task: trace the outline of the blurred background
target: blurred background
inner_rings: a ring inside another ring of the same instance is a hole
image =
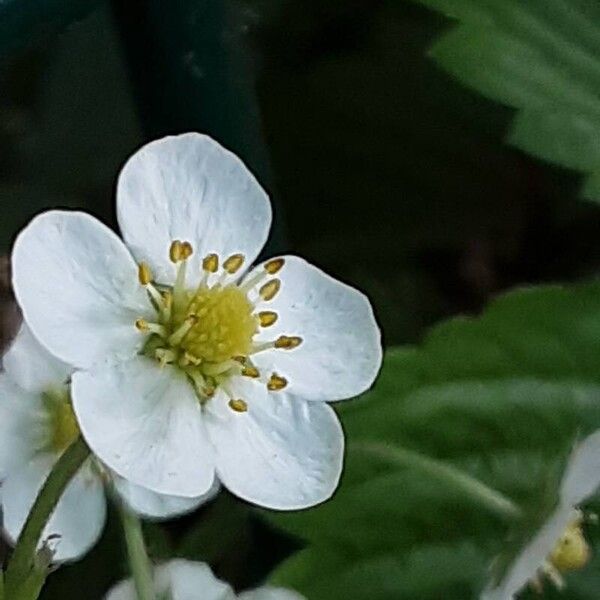
[[[541,162],[502,142],[514,111],[484,99],[456,83],[426,56],[432,41],[449,26],[446,19],[415,4],[398,0],[251,0],[231,2],[191,0],[78,1],[47,2],[38,16],[39,2],[11,0],[0,5],[0,250],[7,256],[16,232],[37,212],[57,206],[83,208],[114,226],[114,185],[121,164],[142,143],[162,135],[191,130],[205,131],[242,156],[271,194],[277,217],[267,253],[293,251],[370,294],[388,346],[419,341],[426,327],[454,314],[477,314],[491,297],[514,285],[577,280],[597,273],[600,262],[600,207],[579,198],[579,176]],[[299,538],[283,533],[251,509],[224,493],[214,502],[193,515],[167,524],[146,525],[153,555],[158,558],[174,553],[209,561],[219,575],[240,587],[257,584],[278,564],[303,544]],[[102,541],[85,559],[52,575],[42,598],[100,598],[113,581],[127,573],[117,521],[112,517]],[[3,268],[2,319],[5,342],[18,319],[10,300],[6,264]],[[439,590],[422,597],[441,598]]]

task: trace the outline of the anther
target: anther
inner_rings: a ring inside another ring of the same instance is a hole
[[[244,255],[240,254],[233,254],[227,258],[223,264],[223,268],[227,273],[232,274],[236,273],[241,267],[244,261]]]
[[[279,272],[284,265],[286,261],[282,258],[278,258],[276,259],[272,259],[265,263],[264,268],[269,274],[273,275]]]
[[[218,270],[219,264],[219,259],[217,254],[211,253],[204,258],[202,262],[202,266],[203,270],[210,273],[214,273]]]
[[[169,257],[172,263],[179,263],[182,259],[182,242],[179,240],[174,240],[171,244],[169,251]]]
[[[172,363],[176,360],[176,355],[174,351],[170,349],[163,348],[159,348],[155,350],[155,356],[159,362],[162,368],[167,364]]]
[[[153,277],[150,268],[147,263],[141,262],[138,266],[138,278],[141,285],[146,286],[152,281]]]
[[[292,349],[298,347],[303,341],[301,337],[295,336],[289,336],[281,335],[274,343],[274,347],[280,349]]]
[[[244,376],[252,378],[258,378],[260,374],[258,370],[255,367],[251,366],[246,366],[241,370],[241,375]]]
[[[272,325],[277,321],[278,317],[277,313],[272,311],[262,311],[258,313],[260,326],[264,328],[268,327]]]
[[[244,400],[240,399],[231,399],[228,404],[230,408],[234,411],[239,413],[243,413],[247,411],[248,410],[248,406],[246,402]]]
[[[279,279],[273,279],[264,284],[259,290],[259,294],[263,300],[268,301],[272,299],[276,295],[280,288],[281,284]]]
[[[181,244],[181,260],[187,260],[193,253],[193,248],[191,244],[186,241]]]
[[[288,382],[284,377],[282,377],[275,373],[273,373],[267,383],[267,389],[270,391],[277,391],[281,390],[287,386]]]
[[[140,318],[135,321],[135,327],[140,331],[144,332],[148,332],[149,330],[149,326],[148,322],[144,319]]]

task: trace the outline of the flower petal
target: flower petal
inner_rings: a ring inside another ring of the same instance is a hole
[[[561,483],[560,496],[562,502],[570,506],[575,506],[583,502],[595,493],[600,485],[600,431],[599,429],[577,445],[571,456]]]
[[[304,597],[300,594],[292,590],[268,586],[265,586],[249,591],[243,593],[238,596],[239,600],[304,600]]]
[[[105,365],[89,371],[75,373],[72,386],[73,404],[83,436],[96,455],[111,469],[128,480],[158,493],[188,497],[197,497],[207,492],[214,483],[213,453],[205,431],[200,405],[191,385],[180,371],[170,367],[160,368],[157,362],[143,357],[137,357],[131,361],[115,365]]]
[[[552,515],[532,540],[519,555],[499,584],[495,586],[490,586],[482,593],[481,600],[509,600],[515,597],[518,592],[523,589],[536,574],[554,548],[558,540],[564,532],[569,523],[576,519],[579,513],[569,507],[560,507]]]
[[[92,471],[89,464],[85,464],[71,480],[44,530],[39,546],[46,540],[55,551],[54,560],[58,562],[73,560],[83,556],[98,540],[103,530],[106,514],[106,507],[102,482]],[[5,530],[12,541],[16,540],[39,491],[47,477],[56,459],[53,455],[45,454],[37,457],[5,480],[2,486],[2,503]]]
[[[380,333],[368,298],[357,290],[332,278],[300,258],[287,255],[282,271],[277,275],[281,280],[281,288],[273,300],[258,302],[257,310],[275,311],[279,317],[276,323],[259,333],[258,340],[272,340],[281,335],[300,336],[303,341],[299,347],[291,350],[272,350],[256,354],[255,361],[257,366],[270,371],[275,371],[289,380],[289,393],[311,400],[340,400],[356,396],[371,386],[381,366],[382,352]]]
[[[72,370],[70,366],[54,357],[37,341],[26,324],[23,324],[15,339],[3,358],[3,366],[9,377],[24,390],[40,393],[66,382]]]
[[[179,559],[175,559],[156,568],[154,574],[156,594],[166,595],[173,600],[196,600],[200,597],[204,600],[235,600],[236,597],[229,585],[217,579],[206,564]],[[117,584],[108,594],[104,600],[137,600],[137,594],[132,580],[127,580]]]
[[[16,470],[20,470],[30,461],[44,442],[45,426],[45,414],[38,394],[27,392],[15,385],[7,373],[1,373],[0,378],[0,479],[4,479]]]
[[[152,314],[145,290],[138,284],[136,264],[119,238],[98,220],[84,213],[63,211],[49,211],[34,218],[18,237],[13,249],[13,283],[16,297],[23,311],[25,319],[37,339],[56,357],[79,368],[85,368],[110,356],[122,358],[135,354],[144,340],[134,327],[135,318]]]
[[[199,279],[201,258],[210,253],[216,253],[223,259],[235,253],[244,254],[247,266],[253,262],[266,241],[271,222],[271,208],[267,195],[241,160],[208,137],[197,133],[189,133],[168,137],[147,144],[130,158],[120,174],[117,190],[117,207],[119,224],[125,241],[138,261],[145,261],[151,266],[158,281],[169,283],[174,279],[174,266],[169,260],[169,246],[174,239],[191,242],[195,252],[190,260],[189,277],[193,284]]]
[[[322,403],[311,403],[282,392],[268,393],[265,386],[255,381],[239,378],[231,381],[229,385],[233,394],[247,403],[247,412],[236,412],[228,406],[229,399],[221,390],[206,405],[206,426],[216,451],[217,473],[224,486],[243,499],[268,508],[283,510],[300,509],[315,505],[329,498],[337,487],[342,469],[344,440],[342,428],[332,408]]]
[[[132,511],[146,518],[153,519],[170,519],[191,512],[216,497],[220,489],[220,484],[216,478],[208,492],[198,497],[189,498],[177,496],[158,494],[146,488],[134,484],[114,473],[113,480],[116,490]]]

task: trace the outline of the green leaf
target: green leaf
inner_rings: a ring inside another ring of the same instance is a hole
[[[521,505],[527,516],[518,528],[520,536],[537,527],[555,497],[557,479],[575,440],[600,426],[600,282],[569,287],[551,286],[518,290],[495,300],[479,318],[455,318],[434,328],[420,346],[389,350],[375,389],[358,400],[338,405],[349,447],[342,484],[333,499],[316,508],[293,513],[263,513],[272,522],[304,541],[308,547],[282,565],[273,578],[279,584],[298,588],[313,600],[336,598],[428,599],[477,597],[495,555],[507,549],[504,542],[513,527],[470,497],[413,467],[401,468],[381,461],[360,450],[360,442],[371,441],[412,449],[471,475]],[[578,584],[574,598],[593,598]],[[576,582],[585,582],[588,572],[576,575]],[[600,540],[600,532],[593,530],[590,535]]]
[[[459,22],[433,45],[430,53],[440,66],[467,86],[492,99],[519,110],[507,138],[509,142],[535,156],[583,173],[586,177],[583,192],[587,198],[600,201],[600,73],[600,5],[593,0],[447,0],[417,0]]]

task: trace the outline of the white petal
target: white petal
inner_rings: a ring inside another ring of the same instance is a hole
[[[6,372],[12,380],[25,390],[32,392],[44,392],[51,388],[65,383],[72,370],[70,366],[54,357],[37,341],[26,324],[23,324],[17,336],[3,358],[3,365]]]
[[[200,260],[209,253],[217,253],[222,259],[234,253],[243,253],[247,266],[253,262],[266,241],[271,222],[271,207],[267,196],[254,177],[240,159],[208,137],[197,133],[188,133],[155,141],[143,147],[130,158],[120,174],[117,190],[117,207],[119,224],[125,241],[138,261],[146,261],[151,266],[158,281],[170,283],[174,276],[174,266],[169,260],[169,246],[174,239],[190,242],[194,249],[188,271],[190,282],[198,281],[200,273]]]
[[[552,551],[561,536],[570,522],[577,517],[578,512],[566,507],[560,507],[548,520],[532,540],[519,555],[500,584],[495,587],[488,587],[481,596],[481,600],[509,600],[515,597],[518,592],[523,589],[534,576]]]
[[[571,506],[575,506],[583,502],[595,493],[600,485],[600,431],[599,429],[577,445],[571,456],[562,481],[560,494],[562,502]]]
[[[29,462],[45,442],[46,425],[45,416],[40,396],[23,390],[15,385],[6,373],[1,373],[0,378],[0,479],[3,479]]]
[[[138,357],[128,362],[103,366],[84,372],[74,373],[72,387],[73,405],[83,435],[92,450],[106,465],[124,478],[158,493],[188,497],[197,497],[207,492],[214,482],[214,462],[212,450],[205,431],[200,405],[192,387],[182,373],[171,367],[160,368],[157,362],[143,357]]]
[[[220,391],[206,405],[206,425],[216,453],[217,474],[225,487],[243,499],[268,508],[284,510],[300,509],[315,505],[329,498],[336,489],[342,469],[344,440],[340,423],[332,408],[323,403],[311,403],[282,392],[268,393],[264,385],[247,379],[238,378],[230,382],[231,393],[247,402],[248,410],[242,413],[233,411],[228,405],[228,398]]]
[[[245,592],[239,595],[239,600],[304,600],[304,597],[300,594],[294,591],[286,589],[267,586],[264,586],[253,590]]]
[[[235,600],[236,597],[229,585],[217,579],[206,564],[188,561],[181,559],[171,561],[156,568],[154,576],[156,594],[168,595],[170,600],[215,600]],[[117,584],[108,594],[104,600],[138,600],[132,580],[127,580]]]
[[[130,482],[114,473],[113,480],[117,491],[127,504],[131,510],[143,517],[151,519],[168,519],[188,513],[215,498],[221,488],[217,478],[208,492],[198,497],[188,498],[184,497],[159,494]]]
[[[371,386],[381,366],[382,352],[380,333],[368,298],[357,290],[336,280],[297,256],[285,257],[285,265],[278,276],[281,280],[281,289],[272,301],[259,303],[257,310],[271,310],[278,313],[279,319],[274,325],[264,330],[257,339],[268,340],[283,335],[298,335],[304,340],[300,346],[292,350],[273,350],[256,355],[255,361],[258,366],[268,370],[274,370],[289,380],[289,392],[309,400],[340,400],[358,395]]]
[[[23,311],[25,319],[37,339],[56,357],[77,367],[85,368],[110,356],[127,357],[136,353],[144,339],[134,327],[135,318],[153,315],[145,291],[138,283],[136,264],[120,239],[98,220],[84,213],[63,211],[49,211],[34,218],[18,237],[13,249],[13,283],[16,297]]]
[[[49,546],[55,550],[54,560],[58,562],[73,560],[82,556],[93,546],[100,536],[104,526],[106,509],[102,483],[87,464],[81,468],[68,485],[43,533],[40,545],[51,536],[61,536],[49,541]],[[5,480],[2,485],[2,505],[6,532],[13,541],[17,539],[31,507],[55,460],[54,456],[47,454],[37,457],[28,464]]]

